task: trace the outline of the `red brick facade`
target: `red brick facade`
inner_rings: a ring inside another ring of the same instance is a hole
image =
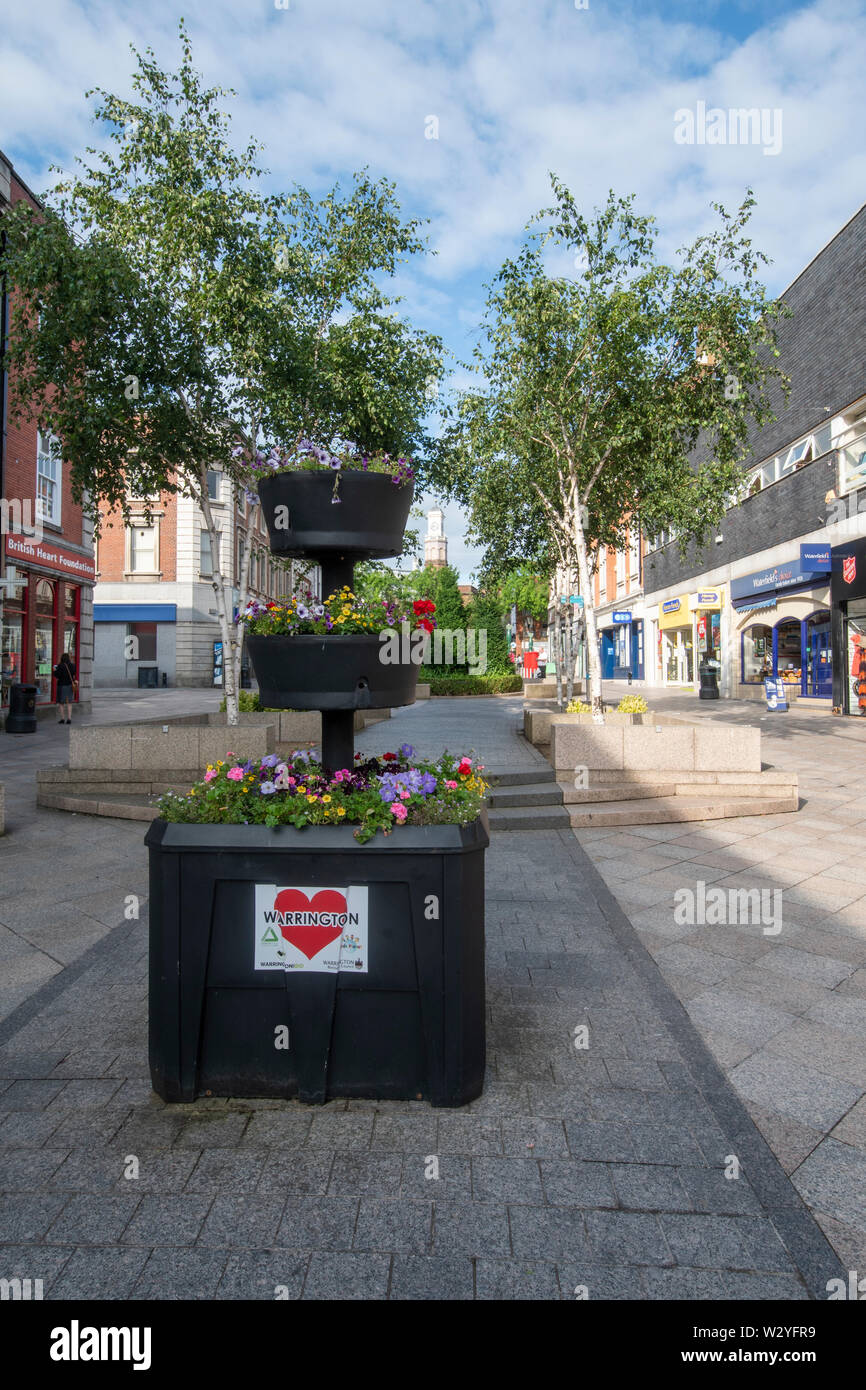
[[[43,508],[37,506],[39,438],[35,422],[8,415],[14,383],[10,381],[0,403],[3,412],[0,463],[0,492],[4,501],[0,569],[5,580],[11,567],[26,579],[26,584],[0,588],[2,622],[2,699],[8,703],[10,685],[16,682],[37,685],[37,705],[46,708],[55,700],[56,688],[51,672],[65,649],[71,653],[79,678],[79,698],[88,699],[92,681],[92,587],[94,573],[90,523],[72,496],[68,469],[61,462],[45,464],[52,475],[43,481]],[[37,201],[0,152],[0,227],[3,207],[24,200],[36,209]],[[3,326],[14,335],[16,295],[8,286],[2,302]]]

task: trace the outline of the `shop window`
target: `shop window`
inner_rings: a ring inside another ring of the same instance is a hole
[[[142,527],[133,525],[130,529],[130,570],[134,573],[145,573],[152,574],[156,572],[156,528],[152,526]]]
[[[758,683],[773,675],[772,662],[772,629],[765,625],[758,624],[750,626],[744,633],[742,640],[742,683]]]
[[[126,651],[134,654],[128,659],[146,662],[157,662],[157,622],[139,622],[127,624],[127,638]]]
[[[786,619],[777,624],[777,678],[791,684],[800,684],[802,677],[802,654],[801,625],[799,619]]]
[[[37,497],[39,514],[42,519],[58,527],[61,523],[62,475],[62,464],[59,451],[59,442],[54,435],[45,435],[40,432],[37,436]]]
[[[8,705],[10,685],[21,682],[23,677],[22,646],[24,623],[24,599],[21,590],[7,591],[0,621],[0,629],[2,629],[2,648],[0,648],[0,676],[2,676],[2,705]]]
[[[50,703],[52,694],[52,670],[60,654],[55,655],[54,646],[55,585],[47,580],[41,579],[36,583],[35,598],[35,647],[34,680],[37,687],[37,703]]]

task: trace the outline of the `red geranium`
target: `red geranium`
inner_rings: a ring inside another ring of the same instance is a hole
[[[433,632],[436,625],[427,618],[420,618],[417,625],[419,628],[423,629],[429,633]]]
[[[397,760],[397,755],[392,752],[388,752],[383,755],[383,760],[387,761]]]
[[[436,610],[436,605],[432,600],[426,599],[413,601],[413,610],[416,616],[429,615],[433,614]]]
[[[472,770],[472,766],[471,762],[468,758],[464,757],[459,764],[457,771],[460,776],[469,776]]]

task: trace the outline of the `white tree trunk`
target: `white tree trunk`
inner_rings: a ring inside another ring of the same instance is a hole
[[[590,577],[589,560],[579,501],[575,508],[573,519],[573,534],[577,559],[580,590],[583,596],[586,632],[587,682],[590,690],[593,716],[596,722],[604,723],[602,692],[601,662],[598,646],[596,619]]]
[[[221,534],[215,524],[208,494],[206,473],[203,469],[200,481],[200,494],[197,500],[205,520],[211,548],[212,584],[215,593],[219,625],[223,644],[223,677],[227,716],[227,724],[232,727],[238,725],[238,688],[236,676],[237,666],[235,656],[237,641],[235,626],[230,617],[223,566]]]

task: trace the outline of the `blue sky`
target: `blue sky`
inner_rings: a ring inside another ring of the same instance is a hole
[[[528,217],[549,201],[548,173],[555,170],[589,211],[610,189],[637,195],[638,206],[659,218],[659,249],[666,257],[711,225],[713,200],[735,208],[749,184],[757,195],[752,240],[774,260],[765,277],[772,292],[783,289],[860,206],[866,195],[866,155],[862,96],[866,57],[866,0],[825,0],[800,5],[779,0],[672,0],[668,3],[554,0],[288,0],[287,10],[265,0],[150,0],[150,4],[42,0],[38,6],[0,0],[4,44],[0,62],[0,146],[35,192],[48,188],[52,161],[68,168],[78,152],[98,138],[83,93],[94,85],[127,94],[133,62],[127,46],[152,47],[163,66],[176,67],[178,15],[187,18],[197,65],[211,82],[238,90],[231,108],[238,142],[252,135],[263,142],[272,187],[298,182],[318,193],[362,166],[396,181],[406,214],[426,217],[433,255],[405,269],[399,280],[406,313],[442,336],[457,359],[469,358],[484,303],[484,284],[519,243]],[[677,144],[674,112],[709,107],[781,111],[781,148],[766,155],[761,144]],[[463,543],[461,514],[450,505],[445,511],[451,558],[467,579],[477,559]]]

